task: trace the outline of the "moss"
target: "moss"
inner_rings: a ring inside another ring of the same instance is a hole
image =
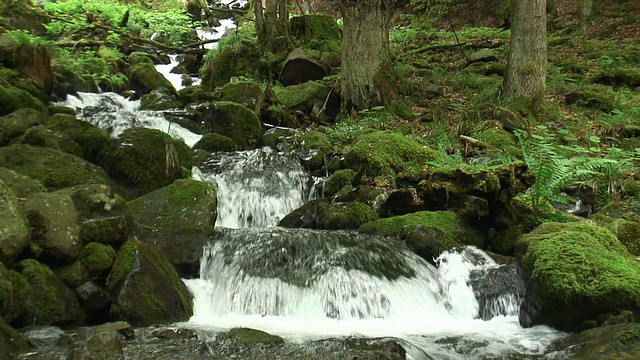
[[[640,223],[633,221],[628,221],[624,219],[617,219],[610,223],[606,228],[613,232],[621,243],[635,256],[640,256]]]
[[[238,36],[236,39],[230,38],[225,46],[221,46],[214,52],[212,56],[208,56],[202,69],[202,83],[205,90],[209,91],[222,86],[229,82],[232,77],[244,77],[260,79],[267,75],[261,73],[261,69],[256,69],[256,64],[260,64],[261,52],[261,47],[258,42],[246,39],[242,39]]]
[[[284,341],[281,337],[272,335],[263,331],[247,328],[234,328],[225,333],[220,334],[218,337],[220,339],[232,339],[236,342],[243,344],[277,344],[284,343]]]
[[[149,57],[147,53],[137,51],[131,53],[128,58],[129,63],[132,67],[133,66],[144,63],[148,63],[153,64],[153,60]]]
[[[110,184],[109,176],[100,168],[75,156],[57,151],[52,149],[30,146],[31,145],[11,145],[9,146],[0,148],[0,166],[8,168],[18,173],[32,178],[39,181],[43,185],[50,191],[54,191],[63,188],[75,185],[96,183],[101,184]]]
[[[46,147],[81,157],[83,156],[83,150],[75,142],[71,141],[68,136],[56,131],[48,129],[45,126],[42,125],[29,128],[21,138],[19,143],[35,146]]]
[[[140,95],[146,94],[153,90],[160,89],[166,89],[172,96],[177,96],[177,92],[171,83],[161,74],[156,70],[153,63],[147,62],[143,62],[137,64],[131,68],[129,76],[131,87]]]
[[[257,113],[259,113],[264,97],[262,89],[256,82],[250,81],[236,81],[225,84],[220,91],[220,101],[231,101],[243,105]]]
[[[515,137],[510,133],[501,129],[492,128],[480,131],[478,133],[474,134],[477,139],[486,143],[516,159],[522,159],[522,151],[519,146]]]
[[[0,317],[4,318],[6,321],[11,322],[19,317],[25,309],[25,301],[27,284],[27,280],[20,274],[13,270],[7,270],[1,262],[0,264]]]
[[[47,266],[42,264],[35,260],[29,259],[20,262],[21,272],[23,276],[27,279],[28,285],[26,304],[26,311],[23,322],[27,324],[58,324],[67,322],[78,317],[77,311],[79,307],[77,299],[71,290],[65,286]]]
[[[324,187],[325,195],[330,197],[338,193],[342,189],[346,186],[350,186],[355,175],[355,171],[351,169],[343,169],[341,170],[337,170],[326,182]]]
[[[198,149],[202,149],[211,152],[216,152],[220,151],[231,152],[238,150],[238,145],[230,138],[226,136],[215,133],[208,133],[203,136],[193,147],[194,150]]]
[[[94,162],[100,150],[106,146],[110,138],[107,132],[85,121],[77,120],[74,115],[60,114],[56,114],[51,117],[46,128],[66,134],[72,141],[79,145],[83,152],[83,158],[88,160]]]
[[[116,251],[110,246],[93,242],[86,245],[81,251],[78,259],[91,276],[97,276],[111,268],[115,261],[116,257]]]
[[[576,223],[544,223],[532,233],[519,238],[517,246],[527,245],[527,250],[521,263],[531,272],[531,276],[542,282],[546,288],[549,298],[559,304],[570,304],[574,302],[583,302],[596,303],[602,312],[628,310],[636,311],[640,306],[640,265],[637,261],[610,231],[600,227]]]
[[[98,155],[98,161],[113,177],[131,185],[139,187],[144,193],[168,185],[178,179],[188,177],[193,163],[193,152],[183,141],[174,139],[170,136],[158,130],[141,128],[131,128],[122,133],[118,139],[112,139],[108,146]]]
[[[137,252],[136,242],[131,240],[124,243],[117,253],[117,260],[113,267],[111,272],[109,276],[108,284],[112,287],[117,284],[124,280],[125,276],[127,276],[135,264]]]
[[[328,208],[328,210],[324,225],[325,229],[356,229],[362,225],[378,218],[377,214],[374,209],[367,205],[359,202],[352,202],[345,205],[334,205]]]
[[[317,131],[306,131],[299,137],[298,141],[304,148],[309,149],[316,149],[321,150],[325,154],[331,153],[334,149],[333,145],[332,145],[330,136],[324,133]]]
[[[296,109],[302,111],[306,111],[308,107],[312,106],[315,101],[324,102],[330,90],[328,87],[321,83],[316,81],[310,81],[301,84],[284,87],[276,86],[273,89],[277,97],[287,108]]]
[[[359,136],[354,144],[346,151],[345,155],[346,163],[348,167],[358,171],[362,168],[362,174],[366,176],[395,175],[398,169],[405,169],[411,171],[419,171],[423,169],[431,163],[436,163],[441,161],[441,156],[438,152],[420,144],[407,137],[397,133],[389,131],[382,131],[365,134]]]
[[[56,271],[57,276],[66,284],[71,287],[76,287],[81,285],[90,280],[90,277],[86,269],[80,261],[76,261],[69,265],[61,268]]]
[[[254,148],[261,137],[263,133],[262,124],[256,113],[244,106],[237,103],[227,101],[211,102],[204,114],[204,125],[206,132],[214,132],[229,137],[238,145],[240,149],[247,149]]]
[[[23,90],[14,87],[10,87],[0,83],[0,117],[9,114],[14,111],[25,108],[30,108],[45,113],[46,109],[43,103],[27,92]]]
[[[635,88],[640,87],[640,70],[630,68],[608,67],[595,75],[591,80],[594,83],[609,85],[618,87],[625,86],[631,88]]]

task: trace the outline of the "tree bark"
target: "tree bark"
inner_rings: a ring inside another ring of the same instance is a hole
[[[341,87],[342,110],[345,114],[383,104],[385,92],[381,87],[385,77],[393,72],[389,46],[389,33],[390,25],[396,6],[397,0],[341,0],[341,10],[343,18],[343,41]]]
[[[545,94],[547,66],[547,44],[546,31],[547,27],[546,0],[514,0],[513,9],[510,44],[507,71],[504,81],[503,96],[507,98],[516,98],[521,97],[527,99],[535,110],[542,105]]]

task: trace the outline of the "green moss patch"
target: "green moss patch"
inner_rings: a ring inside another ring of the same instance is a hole
[[[362,167],[362,174],[366,176],[393,175],[400,170],[419,171],[424,169],[429,164],[436,163],[441,161],[441,156],[438,152],[420,144],[407,137],[395,132],[387,131],[381,131],[361,135],[357,138],[355,143],[345,152],[345,159],[348,167],[359,171]]]
[[[359,202],[352,202],[345,205],[335,204],[329,207],[325,221],[323,226],[327,229],[356,229],[365,223],[375,220],[378,216],[374,209],[367,205]]]

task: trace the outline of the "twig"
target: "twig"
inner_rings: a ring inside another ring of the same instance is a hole
[[[474,138],[469,137],[464,135],[460,135],[459,138],[463,141],[472,145],[473,145],[490,149],[498,151],[504,154],[504,150],[498,148],[492,145],[485,142],[483,142]]]

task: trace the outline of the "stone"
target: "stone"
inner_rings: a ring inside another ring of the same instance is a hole
[[[280,74],[280,81],[282,85],[286,86],[299,84],[315,80],[320,80],[329,74],[328,73],[327,66],[322,63],[308,54],[302,48],[298,48],[289,53],[283,64]]]
[[[259,84],[253,81],[239,81],[235,82],[230,82],[221,87],[219,101],[231,101],[242,105],[255,112],[259,117],[264,100],[264,94],[262,89]]]
[[[469,55],[469,63],[482,62],[489,62],[498,60],[498,58],[494,51],[490,49],[483,49],[475,52]]]
[[[9,187],[18,198],[25,198],[31,194],[39,192],[46,192],[46,190],[42,184],[38,181],[27,176],[19,174],[12,170],[0,166],[0,181],[4,182],[5,185]]]
[[[0,261],[5,264],[11,264],[26,247],[29,243],[31,235],[30,228],[27,218],[21,208],[18,199],[12,191],[5,185],[3,181],[0,181]]]
[[[110,312],[110,319],[127,321],[135,326],[144,326],[188,320],[193,315],[192,302],[192,296],[176,271],[165,257],[159,252],[139,241],[130,239],[119,250],[117,260],[108,279],[107,286],[112,296],[113,300]]]
[[[125,358],[122,343],[118,335],[114,330],[110,332],[99,332],[85,340],[74,349],[71,359],[74,360],[124,360]]]
[[[221,101],[202,104],[199,110],[203,113],[204,121],[204,128],[206,133],[216,133],[230,138],[237,144],[239,149],[244,150],[256,148],[263,133],[262,123],[256,114],[248,108],[240,104],[228,101]]]
[[[7,115],[0,117],[0,131],[5,139],[8,140],[21,136],[26,133],[29,128],[40,125],[45,125],[48,120],[47,115],[43,112],[29,108],[22,108]]]
[[[177,92],[171,83],[160,73],[154,67],[153,63],[145,62],[140,62],[132,67],[129,74],[129,85],[135,92],[137,98],[139,98],[146,94],[150,94],[153,90],[164,89],[172,96],[177,96]]]
[[[33,231],[32,241],[38,245],[45,255],[47,255],[47,260],[68,262],[74,260],[79,254],[82,247],[82,242],[79,235],[79,220],[75,205],[72,200],[68,195],[64,195],[52,193],[36,193],[28,197],[23,204],[24,211],[27,215]]]

